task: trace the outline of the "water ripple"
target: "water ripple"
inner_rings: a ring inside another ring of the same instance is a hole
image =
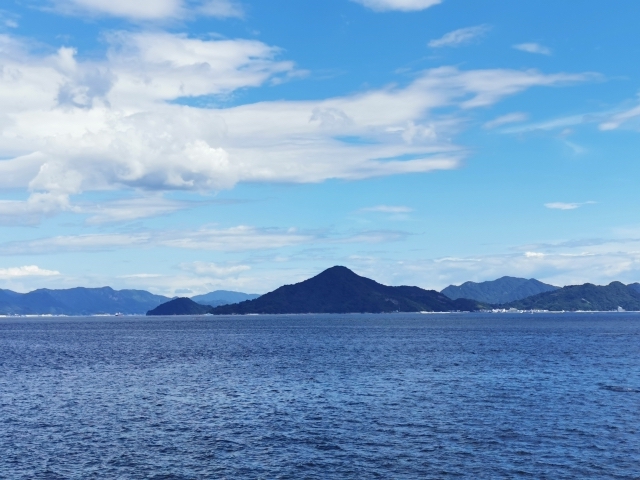
[[[364,478],[640,478],[640,343],[640,315],[574,315],[519,316],[453,315],[443,318],[408,315],[384,315],[221,318],[153,318],[4,319],[0,321],[0,478],[73,479],[114,478],[140,479],[257,478],[291,479]]]

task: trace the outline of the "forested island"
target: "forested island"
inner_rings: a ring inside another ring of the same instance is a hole
[[[344,266],[335,266],[303,282],[284,286],[251,300],[207,308],[187,298],[175,299],[148,312],[148,315],[179,315],[200,314],[223,315],[268,314],[425,312],[472,312],[485,310],[590,311],[640,311],[640,284],[625,285],[617,281],[603,287],[589,284],[561,288],[531,279],[503,277],[494,281],[478,283],[468,282],[459,286],[450,286],[439,292],[412,286],[386,286],[365,277],[359,276]]]

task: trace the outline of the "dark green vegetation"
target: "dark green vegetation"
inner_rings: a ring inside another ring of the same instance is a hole
[[[611,311],[621,307],[626,310],[640,311],[640,293],[633,285],[627,286],[619,282],[613,282],[606,286],[597,286],[589,283],[576,286],[569,286],[550,292],[543,293],[521,300],[507,304],[508,307],[526,310],[536,309],[556,311],[574,311],[578,310],[589,311]]]
[[[45,314],[64,315],[85,315],[122,313],[127,314],[141,314],[170,299],[169,298],[140,290],[124,290],[116,291],[109,287],[95,288],[78,288],[60,290],[40,289],[24,294],[19,293],[8,290],[0,290],[0,314],[11,315]]]
[[[453,300],[438,292],[409,286],[392,287],[383,285],[364,277],[359,276],[345,267],[337,266],[328,269],[314,277],[296,284],[283,286],[256,299],[235,304],[216,307],[210,311],[214,314],[249,314],[253,313],[270,314],[333,313],[357,313],[412,312],[426,311],[433,312],[458,311],[469,311],[478,310],[480,306],[477,301],[463,299]]]
[[[493,281],[487,281],[479,283],[473,282],[466,282],[459,286],[451,285],[445,288],[441,293],[452,299],[464,298],[476,300],[483,303],[494,304],[503,304],[522,299],[545,292],[557,290],[557,287],[543,283],[535,279],[527,279],[506,276]]]
[[[200,315],[208,313],[211,311],[212,307],[207,305],[202,305],[193,301],[189,298],[176,298],[160,305],[153,309],[147,312],[147,315],[153,316],[191,315]]]
[[[240,292],[221,290],[217,290],[206,294],[191,297],[192,300],[203,305],[216,306],[230,304],[258,298],[261,295],[255,294],[248,294]]]

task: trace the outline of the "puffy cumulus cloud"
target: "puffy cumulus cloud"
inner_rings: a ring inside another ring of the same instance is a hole
[[[467,44],[471,42],[475,39],[484,35],[492,28],[487,25],[477,25],[479,26],[468,27],[455,30],[446,34],[442,38],[431,40],[427,45],[432,48],[451,47],[455,47]]]
[[[547,55],[551,55],[552,53],[551,49],[537,43],[524,43],[513,45],[513,48],[522,51],[529,53]]]
[[[278,50],[261,42],[244,40],[205,40],[164,33],[119,33],[109,35],[110,49],[103,61],[79,61],[73,48],[61,48],[55,55],[37,56],[10,36],[0,36],[0,156],[8,160],[0,160],[0,188],[26,188],[32,195],[26,202],[0,203],[0,216],[20,215],[33,219],[63,211],[93,214],[72,203],[72,197],[88,191],[122,189],[151,192],[186,190],[201,192],[232,188],[237,182],[320,182],[331,178],[352,179],[457,168],[466,151],[450,141],[464,121],[449,113],[439,113],[440,109],[483,107],[534,86],[551,86],[589,80],[586,74],[545,74],[538,72],[500,69],[463,71],[449,66],[428,70],[406,87],[393,86],[352,95],[315,101],[272,101],[227,108],[198,108],[188,105],[196,98],[228,95],[241,88],[254,87],[297,74],[293,63],[278,60]],[[174,208],[157,202],[146,210],[151,214]],[[94,223],[116,215],[93,213]]]
[[[352,0],[376,11],[402,11],[406,12],[423,10],[442,3],[442,0]]]
[[[45,277],[56,276],[60,275],[60,272],[51,270],[43,269],[35,265],[30,265],[26,266],[6,268],[0,268],[0,279],[11,279],[23,277]]]
[[[134,2],[127,0],[52,0],[54,8],[61,13],[76,15],[103,15],[123,18],[135,21],[154,21],[186,18],[195,14],[204,15],[220,18],[237,17],[242,17],[243,11],[239,4],[231,0],[212,0],[200,1],[178,0],[159,0]]]

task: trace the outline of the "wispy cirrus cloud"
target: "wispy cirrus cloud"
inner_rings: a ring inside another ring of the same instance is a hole
[[[73,212],[78,213],[88,214],[89,216],[85,222],[89,225],[97,225],[106,223],[123,222],[170,214],[191,207],[193,202],[178,201],[169,199],[157,194],[109,201],[90,204],[83,204],[73,207]]]
[[[352,0],[375,11],[402,11],[407,12],[424,10],[431,7],[442,3],[442,0]]]
[[[431,40],[427,45],[432,48],[455,47],[465,45],[470,43],[474,40],[484,35],[491,30],[491,26],[487,25],[477,25],[479,26],[468,27],[455,30],[446,34],[440,38]]]
[[[549,209],[566,210],[573,210],[581,207],[585,205],[594,204],[597,202],[591,201],[586,201],[588,202],[574,203],[556,202],[546,203],[544,206]]]
[[[182,270],[194,273],[200,275],[210,275],[216,277],[225,277],[236,276],[243,272],[251,271],[251,267],[247,265],[223,265],[211,262],[196,261],[194,262],[181,263],[179,266]]]
[[[538,43],[524,43],[513,45],[513,48],[524,52],[536,54],[547,55],[551,55],[552,53],[551,49]]]
[[[615,130],[625,123],[640,117],[640,105],[635,107],[613,115],[605,121],[599,125],[599,129],[603,131]]]
[[[378,206],[364,208],[359,211],[366,212],[372,212],[383,213],[398,214],[409,213],[414,211],[412,208],[405,206],[378,205]]]
[[[529,118],[528,114],[520,112],[514,112],[499,117],[486,123],[482,126],[486,129],[493,129],[507,124],[523,122]]]
[[[346,232],[330,232],[300,231],[295,228],[261,228],[241,225],[236,227],[224,228],[206,227],[193,230],[146,230],[129,233],[103,233],[57,236],[17,242],[7,242],[0,244],[0,255],[37,254],[47,254],[71,252],[92,252],[140,248],[159,247],[179,249],[224,252],[245,252],[274,250],[305,245],[356,243],[371,244],[400,241],[406,238],[411,233],[395,230],[365,230]]]
[[[1,9],[0,10],[0,30],[3,30],[5,28],[15,29],[19,26],[18,21],[20,17],[14,13]]]
[[[132,2],[128,0],[51,0],[53,10],[63,14],[85,16],[109,16],[123,18],[134,21],[158,21],[187,18],[196,15],[202,15],[220,18],[243,17],[243,10],[240,4],[232,0],[160,0]]]
[[[86,251],[106,251],[123,248],[160,247],[194,250],[232,252],[274,249],[308,243],[318,237],[312,234],[299,233],[294,229],[263,229],[247,226],[239,226],[228,228],[205,228],[187,231],[145,231],[133,233],[93,234],[58,236],[22,242],[11,242],[0,244],[0,254],[8,255],[17,254],[39,254]]]

